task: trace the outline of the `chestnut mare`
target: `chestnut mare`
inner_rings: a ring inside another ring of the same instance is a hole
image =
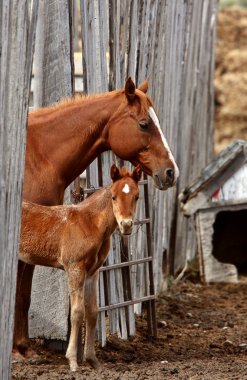
[[[45,205],[58,205],[63,203],[65,188],[101,153],[107,150],[111,150],[122,159],[130,161],[135,166],[139,163],[143,171],[152,177],[156,187],[161,190],[165,190],[175,184],[178,176],[178,169],[168,145],[162,132],[150,98],[146,94],[148,87],[147,81],[143,82],[137,90],[130,77],[126,82],[125,89],[99,95],[66,100],[52,107],[37,110],[29,114],[27,134],[27,142],[25,168],[23,196],[25,200]],[[19,262],[18,267],[14,338],[14,353],[20,353],[28,357],[32,355],[32,350],[28,348],[28,312],[30,301],[32,278],[34,266]]]
[[[49,207],[23,201],[19,258],[26,263],[33,265],[43,265],[63,269],[67,272],[71,309],[71,332],[66,355],[72,371],[76,371],[78,367],[77,360],[78,334],[84,314],[86,330],[84,353],[84,359],[94,368],[99,368],[99,363],[95,355],[94,340],[98,311],[97,296],[99,269],[103,264],[108,254],[110,243],[110,238],[117,226],[122,234],[129,235],[132,230],[136,205],[139,195],[138,182],[141,177],[141,170],[139,164],[131,174],[123,167],[120,171],[113,163],[111,171],[112,184],[98,191],[77,206],[70,205]]]

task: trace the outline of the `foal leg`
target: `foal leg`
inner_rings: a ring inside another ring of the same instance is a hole
[[[91,276],[86,277],[85,281],[84,292],[85,319],[86,329],[85,341],[84,352],[84,360],[88,362],[93,368],[97,369],[101,366],[95,354],[95,348],[94,344],[95,332],[97,320],[98,313],[97,294],[97,290],[99,271],[97,271]]]
[[[79,330],[82,325],[83,317],[83,296],[84,276],[84,272],[79,272],[75,273],[75,271],[71,271],[71,273],[68,273],[69,290],[70,294],[71,314],[71,331],[70,335],[69,344],[66,353],[66,357],[69,361],[71,371],[75,371],[78,369],[77,356],[78,342]],[[82,344],[82,342],[79,343]]]
[[[35,353],[29,348],[28,327],[28,311],[30,306],[31,298],[31,291],[34,266],[19,261],[18,264],[17,280],[16,293],[15,316],[14,334],[13,341],[13,353],[16,354],[20,353],[28,357],[32,356]]]
[[[99,368],[100,364],[95,354],[95,348],[94,344],[95,332],[98,314],[97,292],[98,286],[99,268],[102,266],[108,254],[110,246],[110,239],[106,239],[103,243],[97,255],[97,261],[94,267],[90,268],[89,273],[88,272],[85,279],[84,294],[85,320],[86,326],[86,331],[84,351],[84,359],[94,368]]]

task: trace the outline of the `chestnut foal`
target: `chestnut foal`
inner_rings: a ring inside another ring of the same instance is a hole
[[[94,338],[98,312],[97,299],[97,286],[99,270],[107,257],[110,245],[110,237],[118,225],[122,234],[131,234],[137,199],[139,195],[138,182],[141,176],[141,169],[139,164],[131,174],[124,168],[119,170],[113,163],[111,171],[112,184],[98,191],[78,205],[57,206],[49,207],[23,201],[20,250],[19,257],[23,262],[34,265],[42,265],[64,269],[67,273],[71,306],[71,331],[68,348],[66,354],[72,371],[76,371],[78,367],[77,362],[77,354],[78,334],[84,314],[86,330],[84,353],[84,359],[95,368],[99,368],[99,363],[95,355]]]

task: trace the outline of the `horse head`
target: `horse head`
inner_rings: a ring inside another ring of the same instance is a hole
[[[120,169],[114,164],[113,164],[110,171],[112,182],[110,189],[112,197],[113,212],[117,221],[119,229],[122,234],[127,235],[131,234],[134,221],[134,217],[136,209],[136,204],[139,197],[139,193],[138,182],[140,180],[142,172],[139,164],[131,174],[125,167]]]
[[[141,168],[144,172],[152,177],[155,185],[158,189],[163,190],[175,185],[179,172],[173,156],[161,129],[158,118],[155,112],[153,102],[147,94],[148,86],[147,80],[142,83],[137,89],[130,77],[125,83],[125,89],[122,90],[123,100],[118,108],[113,114],[108,123],[108,140],[111,150],[121,158],[129,161],[134,165],[140,164]]]

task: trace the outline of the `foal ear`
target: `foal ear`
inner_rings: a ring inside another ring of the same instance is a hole
[[[148,89],[148,81],[147,79],[139,85],[138,89],[144,93],[147,93]]]
[[[132,77],[129,77],[126,82],[125,85],[125,94],[128,100],[129,101],[133,101],[135,97],[135,85],[131,78]]]
[[[120,178],[121,176],[120,177],[120,172],[118,168],[115,164],[112,164],[110,171],[110,175],[113,182],[114,182]]]
[[[135,168],[132,174],[132,178],[137,182],[140,181],[142,174],[142,170],[140,165],[138,164]]]

